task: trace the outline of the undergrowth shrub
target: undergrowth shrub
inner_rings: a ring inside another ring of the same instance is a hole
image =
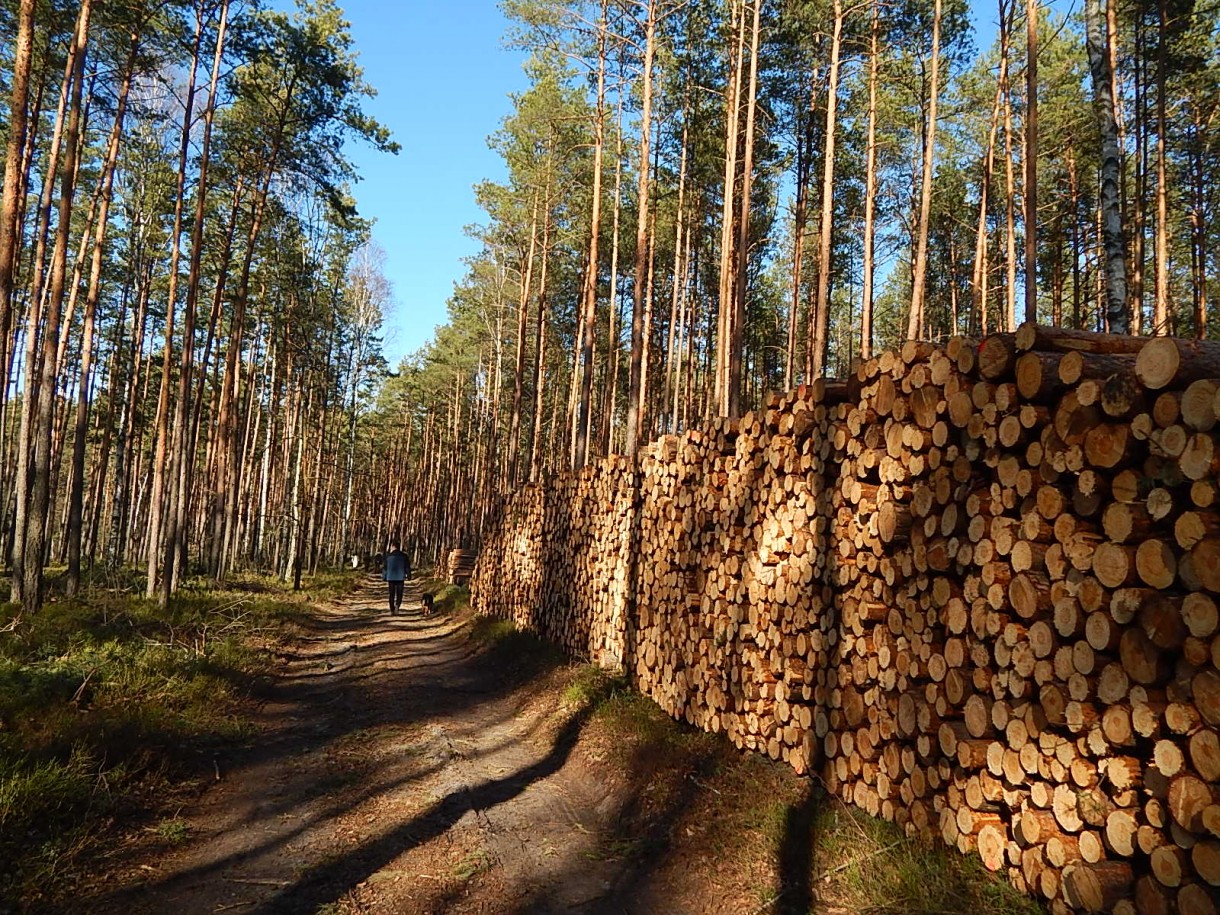
[[[136,787],[153,790],[167,778],[184,778],[204,769],[211,748],[249,735],[241,703],[267,668],[268,651],[307,616],[306,596],[344,593],[356,585],[355,575],[329,574],[307,592],[293,594],[275,579],[243,576],[216,590],[203,581],[189,581],[166,609],[140,595],[131,582],[117,574],[72,600],[52,600],[37,615],[23,615],[15,605],[0,605],[0,912],[5,901],[29,908],[55,892],[105,815],[131,799]]]

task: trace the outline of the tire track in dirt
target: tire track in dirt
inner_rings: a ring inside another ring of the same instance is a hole
[[[598,856],[599,838],[620,804],[611,792],[568,763],[585,718],[556,706],[553,667],[513,675],[470,645],[461,620],[421,615],[417,591],[409,591],[404,611],[392,617],[371,585],[354,598],[320,608],[307,633],[287,655],[257,719],[257,736],[250,746],[216,762],[221,780],[182,814],[191,840],[168,852],[132,856],[116,849],[112,869],[81,911],[135,915],[143,913],[456,912],[586,911],[612,892],[619,865]]]

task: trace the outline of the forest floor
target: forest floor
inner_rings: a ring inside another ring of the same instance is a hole
[[[864,911],[844,879],[879,884],[869,867],[895,854],[894,835],[876,831],[785,767],[674,723],[644,700],[587,667],[568,663],[535,640],[462,613],[422,616],[415,587],[400,615],[388,615],[380,589],[371,583],[351,598],[316,607],[300,638],[285,649],[256,710],[255,737],[215,759],[215,775],[175,799],[159,826],[132,828],[106,850],[65,910],[118,915],[216,913],[491,913],[503,915],[534,913],[840,913]],[[977,868],[930,876],[920,860],[909,875],[889,869],[880,912],[949,911],[988,885]],[[845,823],[857,839],[828,848],[817,834]]]

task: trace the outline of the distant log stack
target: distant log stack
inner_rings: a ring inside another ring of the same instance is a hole
[[[1220,907],[1220,422],[1220,343],[1104,335],[1029,326],[977,343],[957,337],[941,347],[916,342],[867,362],[848,381],[820,383],[772,398],[765,410],[653,443],[633,461],[618,457],[519,494],[487,540],[471,585],[475,609],[513,618],[579,655],[628,670],[639,689],[676,717],[820,776],[835,794],[922,837],[940,837],[1059,911],[1215,913]]]
[[[447,559],[447,579],[450,584],[464,584],[469,581],[474,571],[477,554],[475,550],[455,549],[449,552]]]

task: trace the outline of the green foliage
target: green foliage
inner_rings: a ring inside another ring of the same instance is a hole
[[[811,836],[815,850],[815,876],[821,876],[822,896],[836,898],[851,911],[879,915],[935,915],[948,911],[969,911],[985,915],[1039,915],[1043,910],[1036,902],[985,870],[976,856],[960,854],[940,846],[926,846],[905,837],[897,826],[822,796],[812,823]]]
[[[219,592],[191,582],[166,610],[123,591],[89,590],[82,599],[48,604],[42,613],[25,617],[9,604],[0,614],[0,725],[0,898],[29,903],[55,891],[56,876],[87,846],[98,818],[143,784],[168,777],[181,778],[207,769],[208,748],[248,737],[242,702],[267,666],[267,648],[305,611],[301,596],[288,593],[275,579],[245,576]],[[316,594],[350,591],[353,575],[335,573],[309,583]],[[170,843],[185,839],[183,823],[169,819],[155,829]]]

